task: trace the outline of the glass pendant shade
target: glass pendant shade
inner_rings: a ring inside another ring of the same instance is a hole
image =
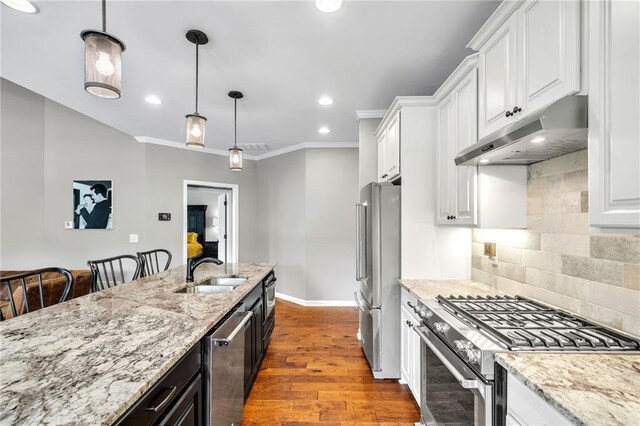
[[[204,148],[206,118],[198,114],[191,114],[186,116],[187,122],[186,145],[191,148],[201,149]]]
[[[242,161],[243,163],[242,154],[242,149],[235,147],[229,149],[230,171],[242,171]]]
[[[81,36],[85,43],[85,90],[90,93],[101,98],[114,99],[120,98],[121,94],[121,63],[122,53],[126,48],[124,44],[116,38],[104,32],[90,30],[81,32]]]

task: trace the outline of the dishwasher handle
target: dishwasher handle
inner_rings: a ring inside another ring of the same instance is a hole
[[[219,338],[212,339],[212,344],[218,346],[228,346],[229,344],[235,337],[244,327],[246,323],[250,320],[254,313],[250,311],[245,313],[245,315],[241,322],[236,327],[228,336],[229,337],[217,339]]]

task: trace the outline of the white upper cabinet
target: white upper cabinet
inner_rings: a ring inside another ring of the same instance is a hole
[[[521,2],[504,2],[467,46],[479,51],[479,139],[487,136],[534,111],[547,106],[557,100],[580,91],[580,45],[581,41],[580,24],[580,2],[569,0],[526,0]]]
[[[377,130],[378,140],[378,182],[391,181],[400,176],[400,147],[401,143],[400,122],[400,110],[387,122],[383,124],[385,125]]]
[[[391,121],[387,129],[386,151],[387,157],[386,173],[389,181],[400,175],[400,142],[401,138],[400,131],[400,112],[398,112]]]
[[[461,64],[438,92],[435,97],[442,98],[438,104],[437,154],[438,158],[437,182],[438,194],[437,198],[438,208],[437,223],[445,225],[477,225],[477,168],[473,166],[456,166],[454,160],[456,156],[460,151],[477,142],[477,118],[478,114],[477,97],[477,57],[473,56],[468,58]]]
[[[479,50],[480,55],[479,60],[480,95],[479,102],[479,134],[481,138],[511,123],[514,119],[512,111],[517,101],[516,38],[516,19],[514,15],[502,25]]]
[[[387,161],[387,142],[386,144],[387,132],[383,132],[378,135],[378,148],[377,150],[378,154],[377,161],[378,165],[377,169],[378,171],[377,178],[378,182],[382,182],[386,181]]]
[[[518,87],[519,91],[517,106],[522,109],[521,115],[523,116],[530,112],[546,106],[565,96],[577,93],[580,89],[580,1],[564,0],[536,0],[525,2],[517,12],[519,38],[517,50],[519,55]]]
[[[636,228],[640,226],[640,1],[615,1],[607,0],[590,4],[589,11],[589,168],[589,200],[590,222],[591,226]]]

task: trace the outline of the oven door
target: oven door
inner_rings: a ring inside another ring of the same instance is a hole
[[[420,326],[412,329],[421,337],[421,388],[420,405],[422,420],[425,425],[448,424],[486,426],[492,425],[493,383],[481,377],[470,368],[428,328]]]

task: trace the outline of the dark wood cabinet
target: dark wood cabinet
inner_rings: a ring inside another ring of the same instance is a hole
[[[245,355],[244,359],[245,369],[245,401],[248,396],[256,378],[264,355],[263,344],[263,303],[262,286],[260,284],[245,298],[244,302],[246,306],[251,306],[246,309],[252,312],[253,314],[245,329]]]
[[[199,343],[191,350],[167,373],[128,410],[115,424],[120,425],[150,425],[154,424],[173,425],[202,425],[202,388],[200,376],[201,368],[201,344]]]
[[[202,418],[203,417],[202,384],[201,374],[198,374],[192,381],[188,388],[183,394],[181,398],[176,402],[171,410],[164,415],[158,425],[163,426],[199,426],[203,425]]]

